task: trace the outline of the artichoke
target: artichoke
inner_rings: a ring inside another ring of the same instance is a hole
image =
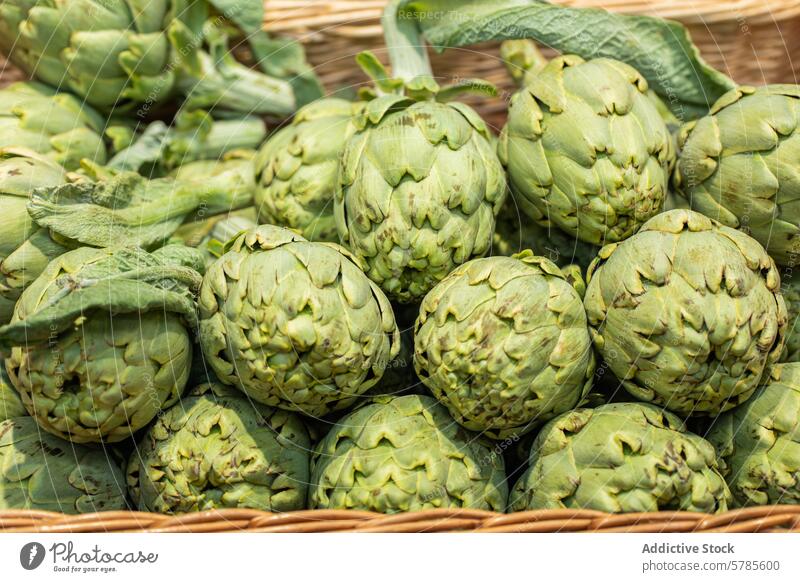
[[[200,340],[206,360],[222,382],[237,386],[258,402],[315,416],[345,408],[380,380],[387,365],[399,352],[399,335],[390,304],[381,291],[362,272],[356,259],[341,247],[330,243],[312,243],[287,229],[265,225],[243,233],[228,243],[225,254],[208,268],[199,296]]]
[[[649,220],[632,239],[604,247],[589,269],[585,305],[596,348],[614,374],[635,397],[686,415],[693,413],[714,415],[745,402],[757,387],[766,368],[780,359],[784,346],[787,321],[786,306],[780,292],[780,276],[774,263],[757,240],[690,210],[672,210]]]
[[[341,419],[318,445],[312,458],[310,507],[321,509],[353,509],[392,513],[443,507],[482,509],[504,512],[508,493],[503,457],[494,450],[492,443],[461,428],[434,399],[424,396],[409,395],[393,398],[386,398],[357,410]]]
[[[20,417],[0,422],[0,510],[13,509],[39,510],[73,514],[126,509],[126,503],[124,475],[107,451],[74,444],[44,433],[31,417]]]
[[[651,405],[636,403],[605,404],[594,409],[577,409],[557,417],[545,426],[535,440],[529,456],[529,468],[512,489],[510,511],[541,509],[591,509],[613,513],[676,510],[713,513],[726,511],[732,495],[718,470],[714,448],[708,441],[687,431],[678,417]]]
[[[71,95],[58,92],[42,84],[33,82],[19,82],[0,90],[0,148],[27,148],[55,162],[69,170],[79,169],[81,159],[86,158],[101,164],[106,162],[105,144],[102,137],[105,127],[105,121],[100,115]]]
[[[391,299],[404,303],[417,302],[455,267],[471,259],[487,254],[491,247],[495,221],[506,195],[503,171],[495,153],[491,133],[476,112],[463,103],[437,101],[435,96],[450,97],[450,92],[440,89],[432,79],[425,77],[402,86],[406,94],[386,94],[368,102],[354,120],[357,131],[348,141],[342,154],[334,210],[339,236],[367,266],[367,273]],[[361,62],[375,58],[362,55]],[[397,90],[397,84],[386,86]]]
[[[56,163],[30,150],[15,148],[0,149],[0,300],[13,306],[25,286],[45,268],[49,261],[66,251],[68,247],[51,237],[47,230],[39,228],[28,213],[27,206],[32,193],[37,188],[55,187],[67,183],[68,177],[64,169]],[[12,316],[6,307],[1,323],[7,323]]]
[[[195,293],[202,279],[195,269],[202,268],[202,255],[196,250],[177,245],[170,245],[151,254],[136,248],[99,249],[84,247],[66,253],[51,262],[44,271],[22,294],[11,323],[0,328],[0,347],[11,350],[5,364],[12,382],[21,395],[26,408],[44,430],[77,443],[121,441],[149,423],[162,409],[177,401],[185,387],[191,364],[192,349],[190,331],[196,327]]]
[[[27,412],[24,407],[18,393],[11,383],[6,371],[4,365],[0,364],[0,422],[5,420],[22,416],[27,416]]]
[[[707,437],[717,448],[722,473],[726,478],[736,501],[741,505],[800,504],[800,362],[773,366],[769,380],[746,403],[716,419]]]
[[[181,513],[221,508],[249,508],[275,512],[305,509],[309,478],[310,440],[304,424],[293,414],[248,401],[241,393],[217,384],[198,387],[177,405],[164,412],[150,428],[130,459],[127,471],[129,489],[140,510],[164,513]]]
[[[313,103],[298,111],[291,124],[275,133],[262,147],[255,162],[258,185],[255,199],[260,222],[287,227],[297,232],[309,240],[339,242],[333,208],[339,160],[344,146],[355,130],[353,118],[360,105],[336,98],[326,98]]]
[[[636,70],[621,62],[606,58],[585,61],[574,54],[555,58],[529,79],[527,86],[513,96],[509,108],[508,121],[501,134],[497,153],[507,170],[510,186],[524,212],[538,223],[556,225],[574,238],[596,245],[622,241],[636,232],[642,223],[662,211],[675,154],[669,131],[648,93],[648,84]]]
[[[157,0],[146,5],[134,0],[82,0],[69,2],[46,0],[1,0],[0,5],[0,49],[20,68],[49,85],[65,88],[90,105],[107,110],[118,106],[131,107],[138,103],[142,114],[178,90],[188,97],[187,107],[194,108],[215,105],[246,112],[289,114],[296,108],[297,99],[291,83],[263,75],[238,63],[228,54],[222,25],[233,24],[253,38],[253,48],[257,49],[264,36],[259,30],[264,10],[260,0],[230,2],[223,0]],[[272,52],[278,62],[264,65],[265,69],[283,73],[290,79],[308,68],[295,48]]]
[[[732,228],[739,228],[760,242],[778,264],[793,265],[800,259],[800,212],[795,202],[800,192],[800,181],[797,177],[797,161],[800,151],[800,85],[770,85],[765,87],[737,87],[719,98],[706,116],[683,126],[679,134],[679,155],[674,178],[675,187],[689,202],[692,208]]]
[[[473,260],[456,268],[424,298],[416,325],[414,363],[418,376],[458,422],[467,428],[497,438],[524,434],[540,423],[579,405],[590,389],[595,365],[593,348],[581,296],[570,286],[561,270],[548,260],[534,255],[529,250],[513,257],[492,257]]]

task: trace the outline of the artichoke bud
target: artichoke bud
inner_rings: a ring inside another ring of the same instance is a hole
[[[174,406],[162,414],[145,434],[128,463],[127,480],[131,496],[140,510],[164,513],[181,513],[222,508],[248,508],[276,512],[299,510],[305,507],[308,486],[311,442],[306,428],[298,417],[291,413],[252,402],[237,390],[218,384],[206,384],[192,389],[179,406]]]
[[[162,410],[178,400],[185,386],[191,367],[191,334],[197,325],[195,295],[202,278],[193,268],[203,262],[200,251],[167,246],[153,255],[135,247],[118,247],[107,249],[84,247],[67,252],[50,262],[39,277],[22,293],[10,324],[0,327],[0,346],[11,350],[5,367],[26,408],[44,430],[75,442],[116,442],[130,437],[132,433],[148,424]]]
[[[788,317],[777,267],[761,245],[749,236],[690,210],[672,210],[650,220],[631,239],[603,248],[590,268],[584,304],[600,355],[632,395],[682,414],[716,415],[748,400],[765,372],[783,354]]]
[[[503,457],[490,442],[478,435],[466,431],[453,421],[444,407],[428,396],[407,395],[393,398],[381,397],[377,402],[358,409],[341,419],[317,446],[312,461],[310,506],[319,509],[352,509],[390,513],[448,507],[505,511],[508,489]]]
[[[461,425],[494,438],[522,435],[545,421],[578,405],[590,390],[595,366],[594,352],[581,296],[555,264],[527,250],[513,257],[493,257],[473,260],[458,267],[431,291],[423,300],[415,328],[415,365],[418,376]]]
[[[346,142],[355,132],[354,117],[363,105],[336,98],[327,98],[315,102],[299,110],[290,124],[273,134],[259,151],[255,165],[257,186],[255,200],[260,222],[290,228],[310,241],[335,242],[339,240],[334,217],[334,195],[340,158]]]
[[[489,130],[476,112],[461,102],[443,102],[462,90],[486,90],[485,84],[468,82],[451,89],[440,89],[432,79],[423,75],[406,82],[390,79],[372,58],[362,60],[374,69],[371,73],[380,91],[378,97],[367,103],[355,119],[357,131],[345,144],[340,163],[334,209],[339,236],[357,256],[365,261],[367,274],[391,299],[404,303],[416,303],[455,267],[490,252],[496,217],[506,197],[505,179]]]
[[[644,222],[663,210],[670,174],[675,157],[674,145],[668,127],[648,94],[647,82],[636,70],[624,63],[606,57],[585,61],[576,55],[564,55],[551,60],[544,68],[528,78],[526,86],[512,97],[507,124],[501,132],[498,154],[508,173],[510,187],[523,211],[532,219],[553,224],[570,235],[593,245],[622,241],[635,233]]]
[[[126,494],[124,484],[124,475],[114,459],[106,451],[69,442],[43,432],[31,417],[18,417],[0,422],[0,510],[15,509],[36,510],[72,514],[88,513],[126,509]]]
[[[297,410],[312,416],[346,408],[381,379],[387,366],[400,350],[399,334],[390,304],[379,288],[366,277],[349,251],[331,243],[314,243],[287,229],[264,225],[244,232],[225,245],[225,253],[207,269],[200,293],[200,338],[206,360],[222,382],[238,387],[256,401],[288,410]]]
[[[739,506],[800,503],[800,387],[800,363],[774,365],[764,383],[746,403],[722,415],[715,420],[707,438],[716,446],[722,471]]]
[[[554,419],[544,426],[534,442],[529,457],[529,467],[513,488],[509,505],[511,511],[543,509],[590,509],[612,513],[675,510],[713,513],[726,511],[732,500],[730,491],[720,473],[714,448],[708,441],[687,431],[678,417],[649,404],[631,403],[617,403],[598,406],[594,409],[576,409]]]
[[[679,154],[674,176],[675,189],[690,203],[692,209],[713,218],[730,227],[740,229],[759,241],[778,264],[790,266],[797,264],[800,253],[800,212],[794,203],[800,193],[800,184],[794,176],[794,163],[800,151],[800,132],[797,127],[800,116],[800,85],[779,84],[760,87],[740,86],[720,97],[705,117],[685,124],[678,135]]]

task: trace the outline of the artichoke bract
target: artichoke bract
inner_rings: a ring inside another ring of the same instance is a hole
[[[380,380],[388,363],[398,354],[399,334],[390,304],[378,287],[363,274],[355,258],[344,249],[331,243],[313,243],[285,228],[263,225],[241,234],[228,243],[225,253],[207,269],[199,296],[200,340],[206,360],[223,383],[236,386],[258,402],[315,416],[346,407]]]
[[[647,93],[648,83],[633,67],[612,59],[602,58],[585,61],[578,56],[567,55],[556,58],[530,77],[527,86],[513,96],[509,108],[508,121],[501,134],[497,152],[508,173],[509,184],[524,212],[540,223],[552,223],[570,235],[588,243],[599,245],[621,241],[634,234],[645,221],[662,211],[675,152],[668,128]]]
[[[75,514],[126,509],[125,476],[109,452],[100,448],[92,448],[68,442],[43,432],[31,417],[21,417],[0,422],[0,510],[19,509],[51,511],[69,514]]]
[[[163,513],[181,513],[221,508],[249,508],[275,512],[305,509],[308,485],[311,444],[307,431],[302,422],[293,414],[253,402],[235,389],[216,384],[199,387],[159,417],[131,456],[127,469],[128,484],[139,510]]]
[[[740,86],[724,95],[712,106],[707,116],[684,125],[679,132],[679,155],[674,176],[675,188],[688,200],[692,208],[730,227],[743,230],[759,241],[778,264],[795,265],[800,257],[800,213],[795,202],[800,192],[800,181],[796,176],[797,159],[800,154],[800,86],[787,84],[761,87]]]
[[[5,369],[4,365],[0,364],[0,421],[23,416],[27,416],[27,412],[24,407],[18,393],[12,384]]]
[[[726,478],[736,501],[741,505],[800,504],[800,363],[774,365],[768,379],[745,404],[716,418],[707,438],[717,447],[722,473]]]
[[[383,398],[342,418],[318,445],[312,458],[312,474],[309,506],[320,509],[353,509],[392,513],[444,507],[483,509],[504,512],[508,493],[503,457],[494,450],[492,443],[461,428],[432,397],[408,395],[395,398]]]
[[[291,124],[272,135],[261,149],[256,159],[256,169],[258,185],[255,198],[260,222],[286,227],[296,231],[309,240],[335,242],[339,240],[333,210],[339,159],[347,141],[356,130],[352,120],[360,105],[342,99],[326,98],[315,102],[298,111]]]
[[[590,388],[595,365],[594,352],[581,296],[566,280],[560,269],[548,260],[526,251],[514,257],[492,257],[473,260],[455,269],[424,298],[416,325],[414,361],[418,376],[461,425],[496,438],[523,434],[542,422],[578,406]]]
[[[156,0],[144,6],[136,0],[89,0],[53,2],[49,0],[1,0],[0,5],[0,49],[20,68],[49,85],[66,89],[93,106],[104,109],[127,107],[139,103],[142,114],[180,89],[191,108],[215,105],[245,112],[290,114],[298,102],[291,82],[263,75],[236,62],[228,53],[221,25],[234,25],[247,34],[255,53],[262,44],[264,33],[259,32],[264,8],[260,0]],[[307,66],[298,48],[285,45],[270,52],[276,63],[261,63],[264,68],[284,73],[287,79],[303,75]]]
[[[5,302],[15,302],[28,282],[36,278],[51,260],[67,250],[65,245],[53,239],[48,232],[37,225],[29,214],[27,207],[33,192],[39,188],[56,187],[67,183],[69,179],[63,167],[32,150],[20,148],[0,148],[0,298]],[[2,322],[7,323],[11,318],[6,308]]]
[[[692,413],[714,415],[743,403],[755,390],[766,368],[777,361],[783,352],[787,322],[786,304],[780,293],[780,277],[776,265],[759,243],[747,235],[690,210],[672,210],[650,220],[629,240],[602,248],[589,270],[585,304],[597,351],[631,394],[685,415]]]
[[[491,247],[496,216],[506,196],[505,178],[488,128],[476,112],[463,103],[436,101],[437,95],[448,95],[431,80],[421,86],[407,85],[405,95],[395,94],[383,95],[367,103],[354,121],[357,131],[348,141],[342,154],[335,203],[335,218],[340,237],[367,266],[366,272],[391,299],[405,303],[417,302],[457,265],[488,253]]]
[[[604,404],[594,409],[577,409],[554,419],[544,427],[534,442],[529,459],[529,467],[511,491],[510,511],[565,508],[591,509],[613,513],[676,510],[712,513],[726,511],[732,496],[718,469],[714,447],[708,441],[687,431],[678,417],[651,405],[636,403]]]
[[[105,121],[99,114],[70,94],[60,93],[42,84],[33,82],[18,82],[0,90],[0,148],[27,148],[59,164],[68,170],[74,170],[80,168],[80,161],[85,158],[101,164],[106,161],[106,151],[102,136],[105,129]]]
[[[5,367],[26,408],[44,430],[77,443],[122,441],[145,426],[161,411],[179,398],[186,384],[191,364],[191,333],[196,327],[195,294],[201,282],[202,254],[197,250],[177,245],[170,245],[151,254],[134,247],[99,249],[84,247],[68,252],[54,260],[20,297],[11,323],[0,328],[0,346],[11,350]]]

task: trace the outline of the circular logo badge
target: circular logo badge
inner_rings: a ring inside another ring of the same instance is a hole
[[[37,542],[30,542],[23,546],[20,552],[20,562],[23,568],[27,570],[33,570],[39,567],[42,563],[45,557],[45,549],[43,545]]]

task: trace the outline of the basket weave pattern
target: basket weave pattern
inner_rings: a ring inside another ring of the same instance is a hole
[[[223,532],[234,531],[269,532],[433,532],[454,531],[495,532],[745,532],[800,531],[800,506],[783,505],[740,509],[717,515],[682,512],[667,512],[614,515],[588,510],[540,510],[498,515],[489,511],[440,509],[394,515],[357,511],[315,510],[276,514],[244,509],[216,510],[178,516],[119,511],[71,516],[48,512],[16,510],[0,511],[0,532]],[[759,84],[779,82],[798,83],[800,64],[800,3],[796,0],[657,0],[557,0],[564,5],[601,7],[632,14],[649,14],[678,20],[687,25],[695,42],[711,65],[724,71],[740,83]],[[265,0],[267,15],[265,26],[271,32],[291,35],[301,40],[328,90],[355,87],[367,81],[354,64],[353,57],[362,50],[370,49],[385,60],[379,19],[386,0]],[[489,124],[497,129],[503,122],[507,98],[514,89],[501,62],[497,43],[449,50],[432,58],[435,74],[448,81],[466,78],[484,78],[502,89],[498,99],[473,101]],[[0,57],[0,87],[23,77]]]
[[[359,511],[335,510],[311,510],[277,514],[245,509],[216,510],[176,516],[120,511],[70,516],[38,511],[0,511],[0,531],[21,533],[26,532],[55,533],[108,532],[187,533],[244,531],[281,533],[332,532],[375,533],[380,532],[411,533],[442,532],[513,533],[598,532],[660,533],[673,532],[733,533],[754,532],[800,532],[800,506],[770,506],[741,509],[717,515],[683,512],[633,513],[616,515],[590,510],[540,510],[503,514],[486,511],[440,509],[390,515]]]

